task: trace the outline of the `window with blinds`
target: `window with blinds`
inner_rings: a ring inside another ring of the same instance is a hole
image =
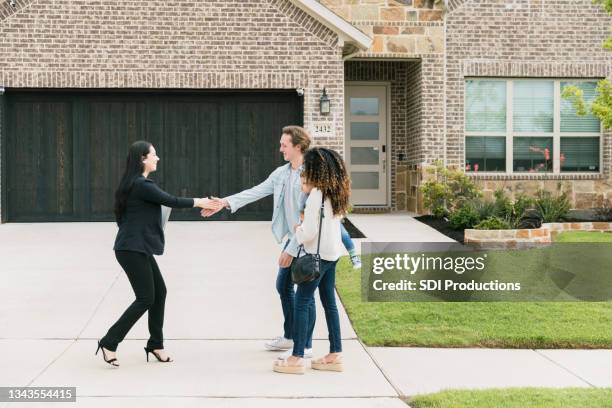
[[[514,137],[513,150],[513,170],[516,172],[551,172],[553,169],[552,157],[553,137]]]
[[[507,86],[505,80],[467,80],[466,85],[465,110],[466,114],[466,127],[465,166],[465,171],[506,172],[506,142],[507,120]]]
[[[593,114],[578,116],[571,102],[560,97],[564,87],[571,84],[582,90],[585,101],[589,107],[596,96],[597,80],[501,79],[467,79],[465,85],[465,169],[469,172],[543,173],[584,172],[599,172],[601,156],[601,123]]]
[[[600,142],[599,138],[595,137],[562,137],[560,141],[560,159],[561,171],[572,172],[599,172]]]
[[[554,85],[552,81],[514,81],[513,86],[513,130],[516,132],[553,132],[554,98]]]
[[[570,100],[561,99],[560,124],[560,130],[562,133],[573,132],[589,132],[600,133],[600,121],[590,112],[585,116],[578,116]],[[561,82],[561,93],[566,85],[574,85],[583,91],[583,97],[588,106],[590,105],[596,97],[596,82],[581,82],[575,83]]]
[[[506,158],[505,137],[466,136],[466,171],[504,172],[506,167]]]
[[[493,131],[506,132],[506,85],[505,81],[468,81],[466,91],[466,130],[478,132],[481,131]]]

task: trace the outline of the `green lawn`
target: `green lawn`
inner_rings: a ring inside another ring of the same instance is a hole
[[[488,408],[494,407],[513,408],[575,408],[598,407],[612,407],[612,389],[593,389],[571,388],[561,389],[515,388],[513,389],[497,389],[478,391],[447,391],[429,395],[412,398],[409,403],[412,408]]]
[[[591,232],[583,231],[573,231],[571,232],[564,232],[560,234],[555,238],[555,242],[612,242],[612,233]]]
[[[507,348],[612,348],[612,302],[363,302],[361,296],[361,273],[350,266],[346,257],[338,265],[336,286],[356,332],[367,345],[376,346],[470,347]]]

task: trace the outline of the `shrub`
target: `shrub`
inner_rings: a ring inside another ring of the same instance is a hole
[[[499,189],[494,192],[495,201],[494,199],[494,215],[500,218],[509,219],[513,218],[514,212],[514,208],[512,202],[503,189]]]
[[[495,215],[495,202],[488,201],[481,199],[472,199],[471,204],[475,209],[477,211],[479,220],[483,220],[487,218]]]
[[[558,186],[558,191],[554,194],[548,191],[543,190],[539,190],[535,202],[535,206],[543,221],[544,222],[558,222],[568,215],[571,206],[566,192],[560,192],[560,183]]]
[[[516,198],[513,205],[513,212],[515,217],[520,220],[524,216],[526,211],[535,207],[535,199],[531,197],[525,196],[527,195],[520,193]]]
[[[506,220],[496,216],[493,216],[481,221],[475,225],[475,229],[485,230],[506,229],[511,229],[511,225]]]
[[[465,202],[463,205],[451,213],[449,217],[449,221],[452,228],[457,229],[462,229],[471,228],[478,223],[480,219],[478,211],[476,210],[471,202]]]
[[[421,190],[423,194],[424,204],[433,216],[441,218],[448,215],[467,201],[476,198],[481,197],[482,193],[474,181],[461,170],[454,168],[445,168],[440,161],[436,161],[433,168],[427,170],[433,177],[423,183]]]
[[[433,180],[429,180],[422,185],[421,189],[423,193],[425,207],[427,208],[434,217],[441,218],[447,216],[449,212],[448,207],[449,187],[443,183]]]

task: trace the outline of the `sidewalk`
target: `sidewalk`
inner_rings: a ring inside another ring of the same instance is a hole
[[[514,387],[612,387],[612,377],[609,372],[612,365],[612,350],[526,350],[442,348],[382,347],[374,347],[369,349],[371,356],[401,396],[409,396],[432,393],[447,389],[476,389]],[[352,214],[349,219],[368,237],[360,241],[407,242],[447,242],[452,240],[430,227],[417,221],[408,214],[397,213],[393,214],[371,215]]]
[[[110,223],[32,224],[6,224],[0,226],[0,275],[4,290],[0,307],[0,347],[6,351],[0,370],[0,386],[77,386],[78,407],[98,407],[114,401],[129,407],[204,406],[219,407],[305,407],[315,403],[322,407],[407,407],[398,397],[434,392],[445,388],[474,388],[531,386],[554,387],[612,387],[609,369],[612,364],[612,350],[532,350],[365,348],[358,340],[342,307],[341,324],[347,369],[343,374],[308,371],[303,377],[272,373],[271,364],[278,354],[263,350],[263,340],[281,334],[281,309],[274,285],[278,247],[271,236],[268,222],[175,222],[168,225],[166,255],[157,258],[168,288],[165,322],[166,348],[175,361],[171,364],[146,363],[143,347],[147,337],[146,318],[142,318],[119,349],[120,369],[112,369],[103,363],[100,355],[94,356],[96,341],[134,298],[128,282],[116,263],[111,249],[117,227]],[[434,241],[449,239],[405,214],[384,215],[352,215],[351,220],[371,239],[383,241],[406,240]],[[328,346],[324,315],[319,305],[315,333],[315,356],[324,354]]]

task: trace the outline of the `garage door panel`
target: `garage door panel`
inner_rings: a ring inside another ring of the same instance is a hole
[[[161,158],[155,178],[159,180],[164,189],[177,195],[191,197],[201,197],[218,193],[219,155],[217,154],[219,133],[218,114],[218,107],[216,103],[186,100],[175,100],[163,103],[164,127],[163,135],[158,142],[151,141],[155,144]],[[185,220],[194,218],[194,209],[175,209],[172,215],[172,220]]]
[[[95,92],[8,92],[6,96],[8,134],[7,199],[8,221],[111,221],[115,190],[124,169],[128,145],[137,140],[149,140],[155,145],[161,159],[157,172],[151,176],[163,188],[174,195],[199,197],[209,195],[224,196],[235,193],[263,181],[283,161],[277,147],[281,128],[288,124],[300,124],[302,120],[297,95],[286,93],[251,93]],[[235,214],[223,211],[211,219],[263,220],[271,218],[273,198],[269,197],[245,207]],[[192,209],[173,211],[173,220],[200,220],[199,213]]]
[[[14,209],[13,213],[16,218],[26,214],[45,219],[50,213],[61,217],[70,217],[73,213],[73,165],[72,130],[67,124],[71,123],[71,104],[59,101],[38,102],[34,103],[24,101],[15,103],[12,108],[12,113],[16,120],[8,127],[14,132],[20,135],[9,142],[8,158],[13,164],[9,166],[8,182],[9,186],[8,197],[8,207]]]
[[[114,193],[124,170],[127,153],[126,147],[135,141],[145,138],[146,106],[144,102],[132,101],[93,101],[87,103],[87,113],[83,120],[88,124],[87,139],[87,156],[81,158],[87,162],[82,166],[88,170],[83,185],[86,190],[82,213],[89,214],[96,219],[106,219],[114,204]]]
[[[242,102],[238,101],[230,104],[226,107],[224,123],[232,123],[235,127],[221,138],[221,153],[223,157],[234,157],[224,163],[222,194],[224,196],[236,193],[246,186],[251,187],[264,181],[274,169],[283,163],[282,157],[279,151],[279,140],[282,127],[291,124],[299,123],[296,106],[291,103],[292,97],[284,95],[273,101],[255,97]],[[232,219],[252,219],[267,220],[271,219],[273,201],[271,196],[246,206],[238,212],[228,217]]]

